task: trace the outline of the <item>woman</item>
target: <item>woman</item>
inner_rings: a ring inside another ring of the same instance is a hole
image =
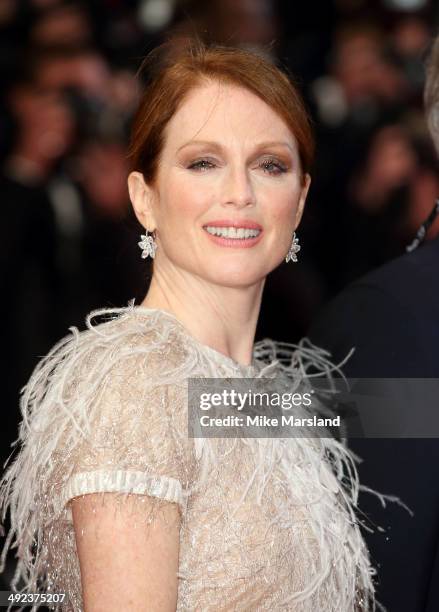
[[[19,546],[18,572],[29,591],[66,592],[62,610],[185,610],[325,610],[344,611],[374,609],[373,570],[355,518],[358,484],[352,457],[342,444],[331,438],[189,439],[187,433],[187,379],[201,377],[253,377],[287,375],[291,384],[307,386],[307,366],[331,369],[324,352],[309,346],[289,347],[266,340],[252,347],[266,275],[284,260],[297,260],[296,234],[309,186],[313,144],[307,116],[297,92],[284,74],[256,54],[236,49],[166,43],[149,56],[150,79],[134,123],[131,150],[130,196],[138,219],[146,231],[141,240],[142,255],[154,257],[153,279],[142,305],[94,312],[87,318],[88,330],[79,334],[75,328],[39,363],[22,396],[21,453],[4,477],[1,492],[4,510],[10,504],[12,525],[5,550],[15,536]],[[108,319],[93,325],[98,315]]]

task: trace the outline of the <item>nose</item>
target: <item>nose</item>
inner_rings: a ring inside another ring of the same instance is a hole
[[[230,170],[224,180],[222,203],[224,206],[228,206],[232,205],[239,208],[255,204],[255,196],[253,186],[245,168],[240,169],[236,168]]]

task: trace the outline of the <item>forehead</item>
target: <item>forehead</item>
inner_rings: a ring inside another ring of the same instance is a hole
[[[263,140],[270,141],[281,140],[289,142],[292,147],[296,146],[294,136],[285,122],[272,108],[256,95],[242,87],[217,82],[213,82],[192,90],[169,122],[166,130],[165,149],[175,150],[193,138],[218,141],[227,144],[233,144],[252,145]]]

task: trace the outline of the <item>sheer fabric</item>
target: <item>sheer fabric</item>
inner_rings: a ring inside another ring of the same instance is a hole
[[[89,314],[86,331],[71,330],[38,365],[21,395],[22,418],[15,459],[1,480],[0,499],[3,516],[10,509],[11,527],[4,547],[2,561],[14,540],[19,548],[15,585],[24,592],[67,592],[66,600],[57,610],[82,611],[81,582],[71,510],[71,499],[99,491],[102,504],[110,493],[123,504],[128,495],[144,508],[142,529],[155,520],[164,504],[178,504],[180,520],[180,545],[177,611],[271,611],[278,610],[344,612],[375,609],[373,571],[359,528],[356,510],[359,485],[353,458],[343,443],[331,438],[280,438],[190,439],[187,434],[187,377],[262,377],[287,376],[293,387],[309,386],[308,370],[311,365],[324,373],[332,371],[327,353],[304,341],[299,345],[288,345],[267,340],[255,344],[253,364],[246,367],[195,340],[171,313],[130,305],[121,309],[105,309]]]

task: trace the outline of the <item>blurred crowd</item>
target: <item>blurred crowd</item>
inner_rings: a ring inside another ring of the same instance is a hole
[[[129,206],[126,179],[127,171],[126,148],[131,119],[141,91],[141,77],[135,75],[145,54],[173,33],[197,34],[211,41],[255,49],[272,57],[293,76],[309,105],[317,140],[317,156],[308,206],[298,233],[302,247],[299,265],[283,264],[268,281],[257,335],[293,341],[303,336],[321,305],[349,282],[403,252],[439,195],[439,172],[423,114],[424,63],[439,19],[436,3],[419,0],[353,0],[294,2],[286,0],[111,0],[68,1],[60,0],[0,0],[0,76],[1,86],[0,141],[2,222],[1,261],[3,349],[6,396],[4,416],[9,436],[15,435],[18,392],[38,359],[74,325],[84,328],[84,316],[95,307],[125,306],[130,298],[143,299],[150,274],[149,264],[141,259],[137,244],[141,230]],[[429,232],[439,233],[437,221]]]

